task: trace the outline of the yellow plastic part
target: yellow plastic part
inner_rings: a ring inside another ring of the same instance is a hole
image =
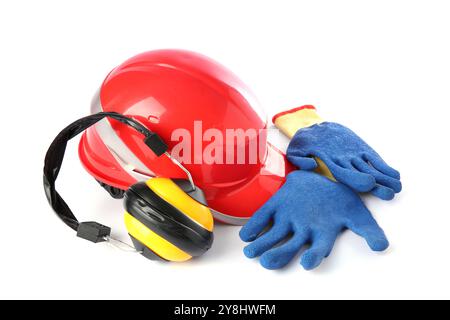
[[[170,179],[166,178],[158,178],[160,177],[150,179],[146,182],[150,189],[167,202],[179,210],[208,231],[212,232],[214,227],[214,223],[212,214],[209,208],[196,201],[192,198]]]
[[[171,243],[154,232],[147,227],[138,220],[126,212],[124,218],[126,227],[130,235],[131,235],[157,254],[164,259],[175,262],[181,262],[186,261],[192,258],[191,256]]]

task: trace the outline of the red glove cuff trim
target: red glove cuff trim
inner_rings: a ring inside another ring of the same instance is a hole
[[[304,106],[297,107],[290,110],[284,111],[277,114],[273,116],[272,121],[272,123],[275,123],[276,119],[287,114],[293,113],[299,111],[299,110],[308,109],[316,110],[316,108],[312,105],[302,105]]]

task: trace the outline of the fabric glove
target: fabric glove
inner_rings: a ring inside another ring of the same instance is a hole
[[[358,195],[348,187],[316,173],[308,171],[297,170],[289,174],[285,183],[276,194],[263,205],[240,231],[240,236],[243,241],[253,242],[244,248],[244,254],[249,258],[260,256],[260,264],[267,269],[278,269],[289,263],[305,244],[312,244],[301,256],[301,265],[307,270],[316,268],[331,252],[337,236],[346,228],[365,238],[370,248],[375,251],[382,251],[388,248],[389,243],[383,231],[378,225]],[[267,232],[261,234],[272,222],[273,224]]]
[[[402,188],[399,172],[388,165],[373,149],[351,130],[339,124],[331,122],[324,122],[318,115],[314,107],[308,105],[278,114],[273,117],[274,124],[286,135],[292,139],[286,153],[289,161],[296,166],[304,170],[314,170],[332,179],[347,185],[357,192],[369,192],[384,200],[391,200]]]

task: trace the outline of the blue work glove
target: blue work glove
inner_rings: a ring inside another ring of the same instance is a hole
[[[383,231],[378,225],[358,195],[348,187],[313,172],[297,170],[289,174],[285,183],[276,194],[263,205],[240,231],[240,236],[243,241],[253,242],[244,248],[244,253],[249,259],[261,256],[260,261],[261,265],[268,269],[280,269],[290,262],[303,246],[311,243],[311,247],[304,252],[301,258],[301,265],[307,270],[315,268],[331,253],[333,246],[338,235],[347,228],[365,238],[370,248],[375,251],[382,251],[388,248],[389,243]],[[273,224],[267,232],[261,234],[272,222]],[[280,246],[276,246],[284,241]]]
[[[321,174],[345,184],[358,192],[370,192],[381,199],[390,200],[402,189],[399,172],[387,165],[383,160],[373,149],[351,130],[337,123],[325,122],[318,114],[315,107],[310,105],[306,105],[279,113],[273,117],[273,122],[287,137],[292,139],[287,151],[287,156],[290,162],[303,170],[314,170]]]
[[[389,200],[393,199],[395,194],[401,191],[402,187],[399,172],[387,165],[380,155],[351,130],[339,124],[330,122],[323,122],[298,130],[292,139],[287,150],[287,157],[290,162],[302,169],[307,170],[311,170],[317,167],[317,159],[321,160],[326,166],[336,180],[350,187],[357,192],[369,192],[378,197],[384,200]]]

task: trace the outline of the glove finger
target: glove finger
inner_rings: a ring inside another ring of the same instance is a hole
[[[368,174],[360,172],[356,170],[347,168],[340,166],[333,161],[329,158],[325,156],[325,157],[319,155],[319,157],[327,166],[330,170],[333,175],[336,179],[338,181],[345,184],[353,189],[358,192],[367,192],[374,188],[376,184],[375,178]]]
[[[338,166],[351,170],[356,170],[354,166],[352,164],[350,160],[345,160],[345,161],[342,159],[335,159],[335,161],[334,161]]]
[[[290,231],[288,224],[275,224],[270,230],[258,238],[250,244],[244,248],[244,253],[246,257],[250,258],[254,258],[262,254],[280,242],[284,239],[289,235]]]
[[[239,233],[241,240],[248,242],[255,240],[258,236],[267,226],[269,224],[272,217],[276,210],[276,200],[275,198],[276,194],[266,202],[261,208],[256,211],[252,217],[241,229]]]
[[[308,233],[303,232],[301,233],[297,233],[287,242],[279,247],[270,250],[266,252],[261,256],[260,263],[264,268],[272,270],[281,268],[287,265],[295,256],[308,240]]]
[[[348,228],[358,235],[364,238],[367,242],[370,248],[374,251],[384,251],[389,247],[389,243],[384,232],[372,216],[368,209],[364,207],[362,211],[355,214],[350,217],[346,224]]]
[[[304,157],[309,156],[308,150],[303,147],[297,143],[298,141],[293,141],[292,139],[287,148],[286,153],[287,156],[293,156]]]
[[[382,173],[360,158],[353,158],[352,161],[353,166],[363,173],[371,174],[376,180],[378,184],[386,187],[393,190],[396,193],[400,192],[402,188],[401,182],[397,179],[395,179],[388,175]]]
[[[291,163],[297,167],[302,170],[313,170],[317,168],[317,163],[315,159],[308,157],[303,157],[290,155],[286,157]]]
[[[376,185],[374,189],[371,190],[371,194],[383,200],[392,200],[395,196],[395,192],[393,189],[380,185]]]
[[[302,265],[305,270],[311,270],[319,266],[323,259],[329,256],[334,246],[338,233],[331,232],[333,233],[322,234],[317,237],[313,240],[312,245],[306,252],[302,255],[300,264]]]
[[[370,162],[370,163],[374,168],[383,173],[395,179],[399,180],[400,178],[400,173],[396,170],[388,165],[379,155],[370,153],[366,153],[364,156],[365,160]]]

